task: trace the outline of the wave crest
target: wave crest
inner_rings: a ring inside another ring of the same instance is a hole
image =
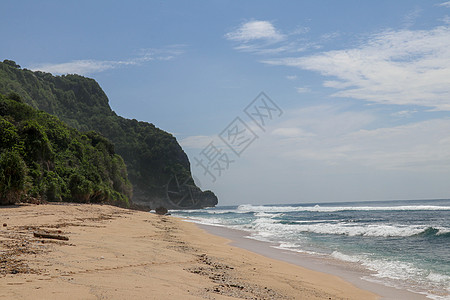
[[[286,223],[282,221],[278,222],[272,219],[264,218],[260,218],[253,222],[254,229],[260,234],[262,232],[269,232],[280,235],[283,233],[293,232],[304,233],[311,233],[329,235],[363,236],[368,237],[389,237],[432,236],[443,238],[450,237],[450,228],[437,228],[415,225],[356,225],[353,223],[327,223],[305,224]]]
[[[236,213],[245,213],[252,212],[256,213],[260,212],[271,213],[302,212],[302,211],[309,212],[327,212],[350,211],[422,211],[445,210],[450,210],[450,206],[422,205],[389,206],[354,206],[350,207],[340,206],[322,206],[318,205],[312,206],[266,206],[262,205],[260,206],[248,204],[238,206]]]

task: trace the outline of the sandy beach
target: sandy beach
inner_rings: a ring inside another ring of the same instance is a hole
[[[110,206],[79,204],[59,204],[53,205],[30,205],[0,208],[0,299],[230,299],[234,298],[245,299],[378,299],[377,295],[358,288],[338,277],[314,271],[231,246],[229,240],[208,233],[194,224],[169,216],[160,216],[145,212],[133,211]]]

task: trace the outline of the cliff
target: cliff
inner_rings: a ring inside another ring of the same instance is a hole
[[[133,203],[153,208],[163,206],[170,209],[185,208],[198,208],[215,206],[218,198],[210,191],[202,192],[195,184],[191,177],[189,160],[174,136],[156,127],[150,123],[127,119],[117,115],[111,108],[107,96],[95,80],[77,75],[54,76],[48,73],[31,71],[26,69],[22,69],[13,61],[5,60],[0,66],[0,92],[5,93],[15,92],[27,103],[35,108],[56,116],[67,124],[81,131],[94,130],[113,142],[115,150],[124,160],[128,170],[128,175],[133,187]]]

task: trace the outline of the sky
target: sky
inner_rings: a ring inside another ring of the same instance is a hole
[[[195,181],[203,189],[210,189],[218,195],[220,205],[315,203],[349,201],[450,198],[450,1],[425,0],[257,1],[38,1],[2,0],[0,60],[11,59],[26,69],[46,71],[56,75],[77,73],[97,80],[107,95],[113,110],[124,117],[150,122],[175,136],[189,157]]]

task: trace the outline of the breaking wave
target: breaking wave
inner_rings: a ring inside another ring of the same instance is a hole
[[[351,206],[348,207],[344,206],[322,206],[318,205],[312,206],[261,206],[245,204],[238,206],[236,213],[263,212],[267,213],[272,212],[284,213],[293,212],[328,212],[351,211],[422,211],[445,210],[450,210],[450,206],[422,205],[415,205],[393,206]]]
[[[379,224],[375,225],[371,224],[366,226],[356,225],[353,223],[338,223],[334,224],[330,223],[300,224],[291,223],[288,225],[270,218],[260,218],[253,222],[254,228],[258,233],[266,232],[270,232],[274,234],[279,234],[283,232],[313,233],[318,234],[355,236],[378,237],[400,237],[419,236],[447,238],[450,237],[450,228],[438,228],[414,225],[391,225]]]

